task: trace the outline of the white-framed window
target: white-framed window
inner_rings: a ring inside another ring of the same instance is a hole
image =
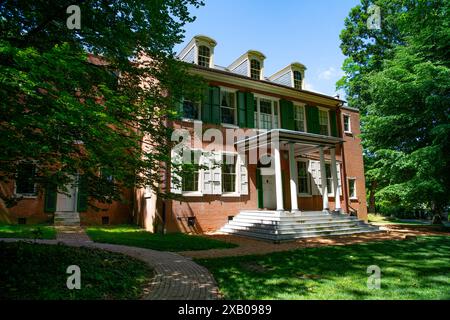
[[[190,163],[185,164],[183,165],[182,182],[182,192],[200,192],[200,176],[199,167],[200,153],[194,150],[190,150]]]
[[[221,123],[235,125],[236,123],[236,95],[234,91],[229,90],[221,88],[220,93],[220,101],[221,119]]]
[[[231,193],[237,193],[237,154],[229,154],[223,153],[222,156],[222,194]]]
[[[201,44],[198,48],[198,65],[205,67],[210,67],[210,65],[211,51],[209,47],[202,45]]]
[[[319,109],[319,122],[320,134],[323,135],[330,135],[329,130],[329,121],[328,110]]]
[[[302,75],[300,71],[294,71],[293,74],[294,84],[294,88],[298,89],[302,89]]]
[[[256,96],[254,101],[255,105],[255,113],[254,118],[256,126],[259,129],[269,130],[279,128],[279,104],[277,100],[270,99],[266,97],[260,97]]]
[[[250,75],[252,79],[255,79],[260,80],[261,78],[261,62],[255,59],[251,59],[250,62]]]
[[[357,199],[356,188],[356,178],[348,178],[348,182],[349,194],[350,199]]]
[[[201,118],[201,107],[200,102],[193,102],[189,100],[183,100],[183,118],[185,119],[196,120],[200,120]]]
[[[302,105],[294,105],[294,118],[295,130],[297,131],[306,132],[306,126],[305,107]]]
[[[36,165],[31,162],[23,162],[18,164],[17,175],[15,181],[15,194],[20,195],[26,197],[33,197],[37,195],[36,185],[35,181],[36,169]]]
[[[347,133],[351,133],[351,119],[350,115],[346,114],[344,114],[343,117],[344,132]]]
[[[328,195],[332,195],[334,194],[333,183],[332,175],[331,170],[331,165],[330,163],[326,163],[325,166],[326,175],[326,179],[327,191]]]
[[[310,173],[308,170],[308,164],[306,160],[304,161],[299,161],[297,162],[298,184],[298,194],[301,195],[311,195],[311,186]]]

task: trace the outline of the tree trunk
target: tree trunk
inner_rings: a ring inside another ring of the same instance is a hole
[[[377,183],[376,181],[372,181],[370,186],[369,195],[369,203],[368,212],[371,213],[376,213],[375,193],[376,191]]]

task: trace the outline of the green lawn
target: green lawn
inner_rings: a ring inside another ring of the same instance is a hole
[[[368,219],[369,223],[381,224],[402,225],[412,225],[423,226],[427,226],[427,225],[419,223],[412,221],[400,221],[399,219],[392,217],[387,217],[382,215],[369,213],[368,215]]]
[[[0,225],[0,238],[23,238],[32,239],[36,237],[40,239],[56,239],[56,231],[53,226],[43,225]]]
[[[226,299],[450,299],[450,236],[440,236],[438,237],[420,237],[415,240],[377,242],[344,246],[333,246],[301,249],[288,252],[281,252],[266,255],[195,260],[210,270],[218,282],[220,288]],[[367,289],[367,266],[376,265],[381,268],[381,289]]]
[[[160,234],[154,234],[146,231],[136,226],[127,225],[118,226],[98,227],[98,226],[86,228],[86,231],[93,241],[97,242],[132,246],[157,250],[166,251],[178,251],[203,250],[221,248],[232,248],[237,246],[234,244],[200,236],[189,235],[181,233],[173,233],[164,235]]]
[[[0,300],[9,299],[49,299],[53,300],[68,299],[136,299],[141,297],[144,287],[153,276],[153,271],[143,262],[124,255],[94,249],[69,247],[62,245],[48,245],[19,242],[11,243],[0,242]],[[67,279],[70,275],[66,273],[67,267],[71,265],[79,265],[81,272],[81,290],[69,290],[66,285]]]

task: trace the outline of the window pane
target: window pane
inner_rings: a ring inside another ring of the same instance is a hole
[[[198,63],[200,66],[209,67],[210,59],[210,50],[208,47],[204,46],[199,46],[198,51]]]
[[[194,103],[190,101],[186,100],[184,100],[183,105],[183,117],[189,119],[199,119],[200,114],[199,113],[200,108],[199,103]]]
[[[261,67],[260,66],[260,62],[256,60],[251,60],[251,78],[254,79],[260,79],[260,71]]]
[[[220,98],[221,106],[221,122],[224,123],[231,124],[235,124],[235,94],[234,92],[230,92],[223,90],[221,90],[221,100]]]
[[[236,190],[236,161],[237,157],[234,155],[224,155],[226,154],[222,155],[222,192],[235,192]]]
[[[356,198],[355,181],[356,183],[355,179],[351,179],[347,180],[349,181],[349,194],[351,198]]]
[[[35,185],[34,181],[35,177],[35,165],[31,163],[21,163],[18,168],[18,172],[16,182],[16,193],[20,194],[24,194],[35,195]]]
[[[309,172],[307,171],[307,167],[306,162],[301,161],[303,162],[298,162],[297,169],[298,167],[298,175],[299,189],[299,193],[305,194],[309,194]]]
[[[297,89],[302,89],[302,76],[300,72],[298,71],[294,71],[294,87]]]
[[[295,107],[294,120],[295,126],[295,130],[298,131],[305,132],[305,123],[304,110],[304,106],[293,106]]]
[[[199,165],[198,167],[200,152],[190,151],[191,163],[183,164],[182,183],[182,191],[191,192],[199,190]]]
[[[328,113],[327,111],[319,110],[319,116],[320,134],[323,135],[328,135]]]
[[[344,116],[344,131],[349,132],[350,130],[350,117],[345,115]]]
[[[325,166],[326,170],[326,176],[327,182],[326,180],[327,185],[327,189],[328,193],[332,193],[333,192],[332,185],[331,169],[331,165],[330,164],[326,164]]]

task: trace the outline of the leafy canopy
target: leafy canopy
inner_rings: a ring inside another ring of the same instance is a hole
[[[59,1],[51,4],[43,0],[8,0],[0,2],[0,182],[5,183],[17,177],[17,163],[31,161],[37,165],[36,181],[41,189],[50,184],[63,188],[73,175],[81,173],[88,186],[91,198],[103,202],[121,199],[122,189],[150,185],[157,191],[162,179],[159,171],[168,163],[170,129],[166,125],[167,118],[176,115],[175,97],[197,95],[199,82],[188,74],[184,66],[174,58],[173,47],[183,39],[183,26],[193,21],[188,9],[204,5],[200,0],[120,0],[116,1],[96,0],[77,1],[73,0]],[[66,23],[68,5],[78,5],[81,10],[81,29],[68,30]],[[18,199],[1,187],[0,197],[10,205],[15,204]]]

